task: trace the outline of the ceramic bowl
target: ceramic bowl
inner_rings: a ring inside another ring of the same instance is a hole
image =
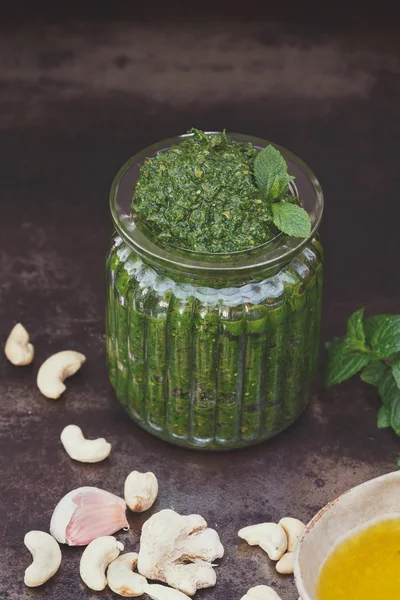
[[[316,591],[319,572],[322,564],[334,545],[343,537],[352,530],[360,527],[387,514],[400,512],[400,470],[366,482],[346,492],[328,504],[316,514],[307,526],[295,549],[294,564],[295,581],[301,600],[316,600]]]

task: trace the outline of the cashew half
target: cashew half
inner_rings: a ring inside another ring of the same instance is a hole
[[[285,517],[279,521],[279,525],[283,528],[287,536],[288,542],[288,551],[293,553],[298,540],[303,533],[306,527],[304,523],[297,519],[289,517]]]
[[[156,477],[152,472],[142,473],[133,470],[126,479],[124,492],[125,500],[131,511],[136,512],[143,512],[149,509],[154,503],[158,494],[158,481]]]
[[[146,578],[139,574],[132,571],[137,566],[138,555],[137,553],[131,552],[120,556],[110,563],[107,572],[108,585],[112,591],[124,597],[135,597],[143,595],[144,591],[144,587],[147,583]]]
[[[103,438],[99,438],[92,440],[87,440],[83,435],[81,428],[75,425],[68,425],[63,430],[61,434],[61,441],[66,451],[71,458],[77,461],[87,463],[94,463],[102,461],[109,456],[112,446]]]
[[[29,587],[36,587],[42,585],[52,577],[57,571],[61,565],[62,555],[59,545],[55,539],[47,533],[40,531],[30,531],[25,535],[24,544],[32,554],[33,560],[32,564],[25,570],[24,584]]]
[[[239,537],[245,540],[250,545],[259,545],[268,555],[271,560],[278,561],[284,554],[287,548],[287,539],[286,534],[282,527],[274,523],[263,523],[246,527],[238,532]]]
[[[34,346],[29,342],[30,338],[28,333],[21,323],[17,323],[11,331],[5,345],[5,354],[8,360],[13,364],[17,366],[22,366],[30,364],[34,357]]]
[[[277,562],[276,567],[277,572],[281,573],[282,574],[292,574],[293,572],[294,560],[294,554],[293,552],[289,552],[285,554],[284,554],[282,558]]]
[[[144,587],[144,592],[153,600],[192,600],[185,594],[175,589],[170,588],[165,586],[156,584],[152,585],[146,584]]]
[[[86,357],[82,354],[78,352],[69,350],[59,352],[49,357],[41,366],[38,372],[37,379],[37,384],[42,394],[48,398],[55,399],[59,398],[66,388],[63,382],[66,378],[71,376],[79,370],[82,364],[86,361]]]
[[[243,596],[241,600],[281,600],[280,596],[271,587],[264,585],[259,585],[248,590],[245,596]]]
[[[91,589],[95,591],[101,591],[107,586],[107,579],[105,573],[109,564],[119,556],[119,554],[124,548],[123,544],[117,541],[115,537],[111,536],[102,536],[94,540],[87,546],[82,555],[80,563],[80,575],[85,584]]]

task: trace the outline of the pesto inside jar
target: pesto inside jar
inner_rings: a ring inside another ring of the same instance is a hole
[[[225,132],[218,134],[208,134],[196,129],[191,129],[192,134],[179,144],[145,160],[134,193],[132,203],[132,215],[139,229],[147,230],[159,240],[168,245],[192,251],[208,253],[229,253],[247,250],[266,243],[279,233],[273,222],[272,204],[264,198],[254,173],[254,164],[258,152],[251,143],[233,141]],[[286,184],[278,199],[288,203],[297,203]]]
[[[299,159],[260,139],[237,142],[225,134],[205,134],[195,130],[192,136],[163,141],[132,158],[115,179],[112,194],[112,212],[117,231],[107,259],[107,351],[110,379],[123,406],[139,425],[157,437],[188,448],[218,450],[243,447],[272,437],[293,422],[306,406],[317,367],[323,278],[322,249],[315,236],[310,236],[311,226],[308,214],[301,205],[301,194],[317,219],[322,206],[319,184]],[[287,236],[310,238],[289,252],[288,238],[281,236],[252,254],[216,257],[209,254],[198,257],[174,248],[188,248],[209,253],[232,252],[259,245],[276,235],[279,230]],[[132,228],[126,219],[127,208],[132,200],[132,190],[137,181],[138,167],[142,172],[133,199],[133,214],[139,228]],[[290,176],[284,154],[298,179],[298,197],[289,193]],[[146,233],[153,233],[149,249]],[[246,140],[243,135],[231,134],[237,139]],[[274,256],[272,268],[268,260]]]

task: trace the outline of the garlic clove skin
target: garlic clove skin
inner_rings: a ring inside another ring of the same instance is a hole
[[[58,542],[72,546],[80,546],[87,545],[96,538],[110,535],[121,529],[130,529],[126,517],[126,504],[124,500],[109,492],[93,487],[82,487],[70,492],[60,500],[53,513],[50,525],[50,533]]]

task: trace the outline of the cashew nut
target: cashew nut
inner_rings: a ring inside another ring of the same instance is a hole
[[[132,512],[143,512],[149,509],[154,503],[158,494],[158,482],[156,477],[152,472],[142,473],[133,470],[126,479],[125,484],[125,501]]]
[[[37,384],[42,394],[48,398],[57,399],[65,391],[66,387],[63,382],[66,378],[71,376],[79,370],[82,364],[86,361],[86,357],[82,354],[78,352],[69,350],[59,352],[49,357],[41,366],[38,372],[37,379]]]
[[[91,589],[95,591],[101,591],[107,586],[107,579],[105,573],[109,564],[119,556],[119,554],[124,548],[123,544],[117,541],[115,537],[111,536],[102,536],[94,540],[87,546],[82,555],[80,563],[80,575],[85,584]]]
[[[280,520],[279,524],[284,530],[287,536],[288,542],[288,552],[293,552],[295,548],[297,542],[303,533],[306,527],[304,523],[297,519],[289,517],[285,517]]]
[[[61,434],[61,441],[66,451],[71,458],[79,462],[92,463],[100,462],[109,456],[112,446],[103,438],[99,438],[92,440],[85,439],[82,432],[81,428],[75,425],[68,425],[63,430]]]
[[[259,585],[248,590],[245,596],[243,596],[241,600],[281,600],[280,596],[270,587],[265,585]]]
[[[57,571],[61,564],[62,557],[60,548],[56,540],[50,534],[40,531],[30,531],[25,535],[24,544],[32,554],[33,560],[32,564],[26,569],[24,580],[26,586],[31,587],[36,587],[42,585],[52,577]]]
[[[144,586],[147,582],[146,578],[139,574],[132,571],[137,566],[138,554],[133,552],[132,552],[121,555],[110,563],[107,572],[108,585],[113,592],[125,597],[135,597],[143,595],[144,591]]]
[[[5,345],[5,354],[8,360],[13,364],[17,366],[22,366],[30,364],[34,357],[34,347],[29,341],[29,335],[27,331],[21,323],[17,323],[11,331]]]
[[[289,552],[285,554],[284,554],[282,558],[277,562],[276,567],[277,572],[281,573],[282,574],[292,574],[293,572],[294,554],[293,552]]]
[[[282,527],[274,523],[263,523],[246,527],[238,532],[239,537],[245,540],[250,545],[259,545],[268,555],[271,560],[278,561],[283,555],[287,548],[287,539],[286,534]]]
[[[147,584],[144,587],[144,592],[153,600],[191,600],[188,596],[182,592],[168,587],[156,584],[153,585]]]

